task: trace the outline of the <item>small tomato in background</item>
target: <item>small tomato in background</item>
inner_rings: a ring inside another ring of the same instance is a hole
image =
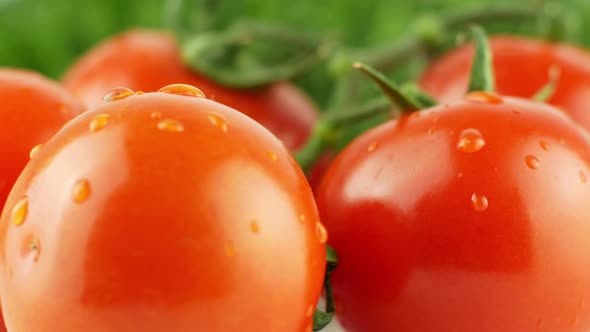
[[[184,85],[163,87],[162,92],[137,95],[125,88],[109,92],[106,102],[78,117],[51,139],[28,165],[16,183],[0,219],[1,298],[8,328],[13,332],[129,332],[181,332],[199,330],[213,332],[310,331],[315,306],[321,293],[326,258],[326,231],[320,223],[313,197],[303,173],[282,143],[266,129],[240,112],[208,99],[196,88]]]
[[[13,184],[31,157],[35,154],[37,145],[44,143],[66,123],[84,110],[81,104],[65,89],[55,82],[33,71],[16,69],[0,68],[0,116],[2,120],[0,126],[0,207],[2,207]]]
[[[241,90],[222,86],[195,72],[183,64],[178,46],[172,34],[164,32],[141,30],[131,30],[104,41],[74,63],[64,76],[63,83],[68,89],[78,96],[89,106],[93,106],[101,102],[104,92],[114,87],[121,86],[148,92],[155,91],[166,84],[182,83],[197,86],[212,99],[238,110],[259,122],[283,141],[289,149],[296,150],[305,143],[317,119],[317,109],[310,99],[300,90],[290,83],[275,83],[263,88],[247,90]]]
[[[550,81],[549,70],[556,70],[558,77],[556,89],[547,102],[564,110],[587,129],[590,129],[590,113],[588,107],[590,100],[590,53],[583,49],[576,46],[549,42],[522,37],[500,35],[489,38],[493,56],[493,63],[496,82],[496,91],[501,94],[530,98]],[[420,85],[428,92],[442,102],[450,102],[461,97],[467,90],[470,68],[474,53],[473,45],[466,45],[451,51],[430,65],[420,79]]]
[[[477,92],[468,95],[467,99],[415,113],[384,124],[365,133],[348,146],[337,158],[329,169],[317,195],[317,202],[322,219],[330,234],[330,244],[339,254],[339,265],[332,278],[337,314],[347,332],[511,332],[534,331],[584,332],[590,330],[590,263],[590,138],[586,132],[556,108],[526,100]]]

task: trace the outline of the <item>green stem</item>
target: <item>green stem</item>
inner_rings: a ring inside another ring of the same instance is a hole
[[[379,97],[366,103],[356,110],[354,107],[344,108],[337,112],[326,112],[323,118],[316,125],[308,141],[301,150],[295,153],[295,158],[304,171],[308,172],[323,153],[328,149],[333,148],[338,139],[341,137],[342,130],[363,121],[379,117],[385,114],[392,114],[392,106],[388,99],[383,97]]]
[[[221,31],[202,33],[186,40],[181,47],[181,53],[185,62],[195,70],[211,78],[222,85],[238,88],[251,88],[265,85],[273,82],[289,80],[309,70],[327,58],[333,48],[332,44],[322,40],[312,39],[280,26],[250,22],[240,22],[227,31]],[[292,54],[283,57],[276,63],[275,59],[268,59],[264,56],[271,56],[276,49],[289,50]],[[267,53],[251,55],[247,53],[249,49],[258,46],[267,46]],[[239,55],[250,55],[249,62],[242,62],[236,61]]]
[[[331,278],[332,274],[337,267],[338,263],[338,258],[337,254],[334,249],[329,246],[326,246],[326,269],[323,286],[324,286],[326,305],[324,311],[318,309],[315,311],[313,319],[314,323],[313,327],[313,331],[318,331],[322,329],[329,324],[332,320],[334,316],[335,312],[335,304],[332,289],[331,282]]]
[[[477,26],[472,26],[470,29],[471,36],[475,43],[475,54],[471,70],[471,74],[469,83],[468,92],[481,91],[493,92],[494,90],[495,83],[492,59],[492,54],[487,37],[483,29]]]
[[[549,73],[548,71],[549,76],[547,84],[542,87],[536,94],[531,98],[536,101],[545,102],[551,98],[554,94],[556,90],[559,83],[561,72],[559,66],[554,65],[549,68]]]
[[[358,62],[352,65],[356,69],[358,69],[374,81],[388,98],[394,107],[401,112],[408,112],[420,110],[420,105],[411,97],[404,94],[399,87],[398,87],[380,72],[365,64]]]

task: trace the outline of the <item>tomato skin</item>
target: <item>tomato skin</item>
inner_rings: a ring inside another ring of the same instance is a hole
[[[2,161],[0,165],[0,210],[3,205],[13,184],[29,160],[30,151],[36,145],[44,143],[65,123],[84,111],[82,105],[60,85],[32,71],[16,69],[0,68],[0,116],[2,120],[0,127],[0,156]]]
[[[398,332],[520,332],[525,331],[580,332],[590,330],[590,307],[587,302],[590,291],[590,182],[590,139],[584,130],[559,111],[547,105],[511,98],[504,98],[502,103],[494,104],[460,101],[386,123],[364,134],[348,146],[334,161],[321,185],[317,200],[322,219],[330,234],[330,243],[339,254],[339,267],[333,274],[333,287],[338,309],[337,314],[347,331]]]
[[[550,81],[549,76],[549,71],[552,66],[559,68],[560,76],[556,91],[547,102],[564,110],[586,129],[590,129],[590,113],[586,110],[590,102],[590,96],[587,92],[590,88],[590,54],[586,51],[575,46],[564,44],[558,44],[521,37],[499,35],[490,38],[496,82],[496,92],[501,94],[530,98]],[[450,102],[462,97],[467,90],[470,67],[474,53],[472,45],[466,45],[458,48],[443,56],[428,67],[420,79],[420,86],[442,102]]]
[[[316,236],[317,209],[304,175],[281,142],[260,125],[237,111],[207,99],[162,93],[146,93],[103,104],[78,117],[51,139],[26,168],[13,189],[0,219],[1,298],[8,327],[13,332],[56,332],[191,331],[196,328],[208,331],[306,331],[311,323],[310,307],[317,303],[321,290],[325,260],[325,247]],[[28,211],[22,226],[16,226],[11,214],[23,197],[28,197]],[[80,190],[79,183],[87,183],[87,190]],[[101,125],[96,125],[96,119],[105,119]]]
[[[89,106],[93,106],[101,102],[105,91],[118,86],[122,86],[147,92],[154,91],[167,84],[183,83],[199,87],[208,96],[217,101],[240,111],[259,122],[276,135],[291,149],[300,148],[306,141],[317,119],[317,108],[305,94],[290,83],[276,83],[264,88],[253,90],[242,90],[225,87],[217,84],[186,67],[182,62],[176,41],[171,34],[164,32],[141,30],[131,30],[107,40],[91,50],[69,69],[63,79],[64,85],[83,100]]]

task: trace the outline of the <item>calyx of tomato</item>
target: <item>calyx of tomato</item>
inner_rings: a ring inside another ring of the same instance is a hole
[[[493,65],[493,55],[484,29],[478,26],[472,26],[469,30],[471,38],[473,39],[475,46],[475,53],[471,71],[468,92],[481,91],[494,92],[495,88],[495,81]],[[533,95],[531,99],[542,102],[548,100],[555,92],[559,83],[560,73],[560,68],[556,66],[551,66],[548,71],[548,82]]]
[[[358,122],[381,117],[385,114],[393,118],[399,117],[403,114],[416,111],[436,105],[437,103],[434,99],[422,91],[414,84],[410,84],[399,86],[392,82],[381,73],[368,65],[356,62],[353,67],[373,80],[384,93],[384,97],[378,97],[371,100],[354,110],[345,110],[341,112],[330,112],[325,114],[316,126],[306,145],[299,151],[294,154],[296,159],[304,171],[308,171],[313,164],[326,149],[333,146],[340,139],[342,130]]]
[[[329,246],[326,246],[326,270],[323,284],[325,301],[326,302],[324,310],[316,309],[313,319],[313,331],[319,331],[329,324],[333,319],[335,312],[335,306],[331,283],[331,277],[338,264],[338,257],[336,251]]]

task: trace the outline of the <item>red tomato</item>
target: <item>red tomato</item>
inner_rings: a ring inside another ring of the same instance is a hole
[[[590,137],[565,115],[550,106],[521,99],[496,97],[479,92],[467,100],[435,108],[379,126],[358,138],[337,157],[322,183],[317,201],[321,216],[330,234],[330,242],[339,254],[340,264],[333,276],[333,285],[340,319],[349,332],[514,332],[535,331],[584,332],[590,329],[590,230]]]
[[[65,86],[84,101],[89,107],[101,103],[104,92],[114,87],[123,86],[136,90],[155,91],[166,84],[183,83],[197,86],[213,99],[238,110],[256,120],[280,138],[291,149],[296,149],[302,146],[310,134],[317,117],[316,107],[299,89],[288,83],[278,83],[256,90],[239,90],[221,86],[187,68],[182,62],[176,41],[170,33],[140,30],[132,30],[105,41],[89,52],[70,68],[63,80]]]
[[[490,39],[491,48],[493,53],[493,60],[497,93],[530,98],[549,82],[549,71],[552,66],[560,70],[560,77],[557,89],[548,102],[563,109],[585,128],[590,129],[590,113],[587,108],[590,102],[590,54],[584,50],[577,47],[563,44],[556,44],[522,37],[508,36],[497,36]],[[461,98],[467,89],[469,72],[474,52],[471,44],[454,50],[433,63],[426,71],[420,79],[420,85],[428,92],[443,102],[449,102]]]
[[[56,83],[32,71],[14,69],[0,68],[0,115],[2,119],[0,123],[0,204],[1,209],[12,186],[29,160],[32,148],[45,142],[66,122],[82,112],[83,108],[80,103],[63,88]]]
[[[314,307],[320,295],[325,263],[325,239],[311,191],[302,172],[281,142],[256,122],[233,109],[199,96],[199,90],[186,86],[166,89],[186,96],[167,93],[150,93],[125,97],[128,93],[110,94],[112,99],[77,118],[50,140],[23,172],[10,195],[0,221],[1,299],[7,324],[11,332],[130,332],[182,332],[198,330],[212,332],[309,331]]]

